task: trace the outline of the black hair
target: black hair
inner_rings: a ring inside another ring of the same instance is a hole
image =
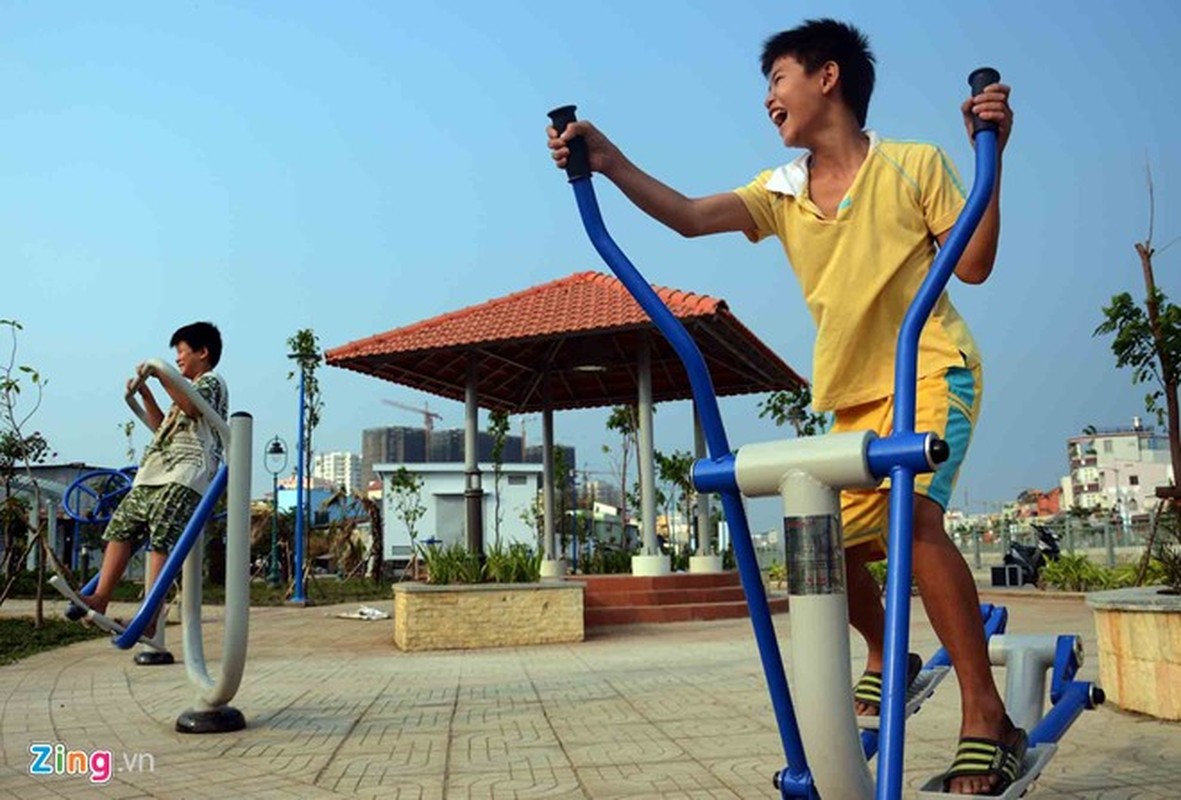
[[[169,343],[169,347],[174,347],[183,342],[195,351],[207,348],[210,366],[215,368],[219,361],[222,351],[222,340],[218,328],[210,322],[196,322],[180,328],[173,333]]]
[[[826,18],[817,20],[808,20],[800,26],[771,36],[764,44],[761,60],[761,68],[764,76],[769,78],[774,62],[783,56],[791,56],[801,63],[806,73],[811,74],[828,62],[833,60],[840,68],[839,86],[844,103],[855,115],[860,126],[865,126],[875,79],[875,58],[870,48],[867,36],[851,24]]]

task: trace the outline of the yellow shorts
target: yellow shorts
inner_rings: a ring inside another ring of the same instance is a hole
[[[983,386],[981,366],[977,364],[971,367],[955,367],[918,379],[917,386],[915,431],[934,432],[950,445],[950,457],[935,472],[915,475],[915,493],[932,499],[946,510],[978,416]],[[879,556],[885,557],[888,529],[889,479],[876,489],[842,491],[841,504],[845,548],[871,543]],[[832,432],[872,430],[883,436],[892,433],[894,400],[892,396],[836,411]]]

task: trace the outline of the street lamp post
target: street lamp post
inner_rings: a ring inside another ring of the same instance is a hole
[[[305,478],[304,472],[305,462],[305,428],[306,406],[305,379],[307,370],[301,360],[299,366],[299,423],[297,445],[297,503],[295,525],[295,544],[294,585],[290,603],[302,605],[307,603],[304,588],[304,510]]]
[[[268,585],[273,588],[278,586],[281,582],[278,556],[277,537],[279,508],[278,503],[278,475],[286,469],[288,461],[286,443],[277,435],[268,442],[265,461],[267,471],[271,473],[273,478],[273,509],[271,531],[271,541],[270,558],[267,579]]]

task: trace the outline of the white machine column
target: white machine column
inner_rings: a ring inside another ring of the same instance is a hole
[[[810,724],[800,727],[804,746],[820,796],[853,800],[868,800],[874,796],[874,785],[867,766],[854,713],[844,553],[838,491],[799,470],[790,470],[779,485],[784,505],[784,528],[792,626],[791,645],[796,715]]]

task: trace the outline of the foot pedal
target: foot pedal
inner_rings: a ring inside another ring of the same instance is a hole
[[[89,608],[81,598],[60,575],[55,575],[50,578],[49,583],[52,587],[64,596],[75,606],[85,611],[79,621],[92,624],[116,637],[122,635],[126,629],[114,620]],[[163,625],[158,625],[155,639],[142,636],[138,639],[139,643],[160,651],[165,651],[163,639]]]
[[[936,688],[949,673],[951,668],[946,665],[923,669],[908,688],[906,702],[906,717],[908,718],[919,710],[924,702],[932,696]],[[867,716],[856,716],[858,726],[863,729],[876,730],[880,727],[880,715]]]
[[[1057,743],[1044,743],[1026,751],[1022,764],[1022,774],[1002,794],[994,796],[1005,800],[1016,800],[1024,795],[1039,776],[1058,749]],[[964,795],[947,793],[943,789],[944,776],[941,772],[924,783],[915,795],[918,800],[933,800],[964,797]]]

